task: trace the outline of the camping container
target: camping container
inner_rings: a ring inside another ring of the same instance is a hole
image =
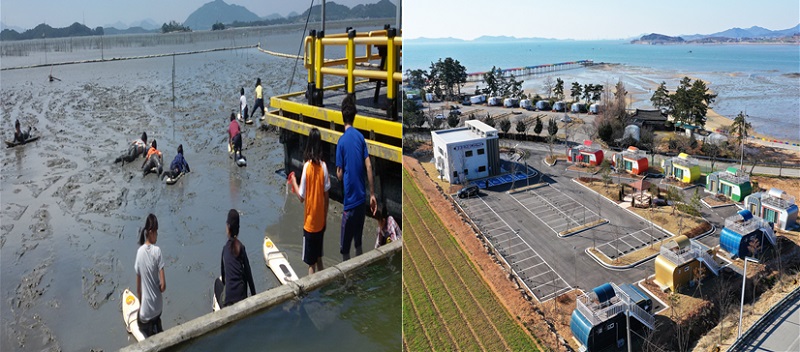
[[[475,95],[471,97],[470,98],[470,102],[473,104],[481,104],[486,102],[486,99],[484,95]]]
[[[515,98],[506,98],[503,103],[506,108],[510,108],[519,107],[519,99]]]
[[[541,111],[550,110],[550,106],[549,102],[544,100],[541,100],[536,103],[536,109]]]

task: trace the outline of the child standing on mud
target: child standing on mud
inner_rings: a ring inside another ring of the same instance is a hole
[[[290,173],[288,180],[292,187],[292,191],[304,205],[303,243],[302,260],[309,265],[309,275],[317,271],[323,270],[323,242],[327,216],[329,199],[330,181],[326,164],[322,159],[320,131],[316,128],[312,128],[309,134],[308,141],[304,153],[305,160],[299,186],[294,172]]]
[[[141,303],[138,313],[138,326],[143,336],[148,337],[163,331],[161,320],[163,301],[162,294],[166,288],[164,265],[160,248],[156,245],[158,234],[158,222],[156,216],[151,213],[146,219],[145,227],[140,234],[139,242],[140,247],[137,252],[135,263],[137,294]]]
[[[255,102],[253,110],[253,116],[259,108],[262,115],[261,118],[262,122],[265,118],[265,108],[263,98],[263,90],[261,84],[261,79],[257,78],[255,89]]]
[[[248,124],[252,123],[252,121],[249,116],[248,111],[247,100],[246,100],[244,88],[242,87],[240,91],[240,115],[241,119],[245,120]]]

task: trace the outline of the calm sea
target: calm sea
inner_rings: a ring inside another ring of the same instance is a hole
[[[432,61],[448,57],[454,58],[467,68],[467,72],[487,71],[493,66],[508,68],[590,59],[596,62],[621,63],[620,72],[635,77],[640,76],[654,82],[666,81],[669,89],[674,89],[680,77],[685,75],[710,81],[710,87],[719,97],[712,107],[723,116],[733,117],[740,111],[747,111],[757,131],[785,139],[800,140],[800,47],[792,45],[633,45],[626,41],[518,41],[487,43],[461,42],[434,43],[409,40],[404,43],[403,64],[404,69],[428,69]],[[568,71],[562,71],[552,76],[576,75]]]

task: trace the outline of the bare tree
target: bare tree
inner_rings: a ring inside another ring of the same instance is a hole
[[[713,287],[711,299],[716,307],[719,315],[719,329],[718,344],[721,344],[725,337],[723,335],[725,318],[730,311],[735,301],[734,292],[738,286],[730,284],[723,276],[719,276],[716,280],[716,283]]]
[[[552,93],[556,83],[551,76],[546,76],[543,82],[542,89],[546,91],[548,99],[551,98]]]

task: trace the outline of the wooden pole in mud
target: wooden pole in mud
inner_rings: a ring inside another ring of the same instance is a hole
[[[173,140],[175,137],[175,56],[173,52],[172,79],[172,128]]]

